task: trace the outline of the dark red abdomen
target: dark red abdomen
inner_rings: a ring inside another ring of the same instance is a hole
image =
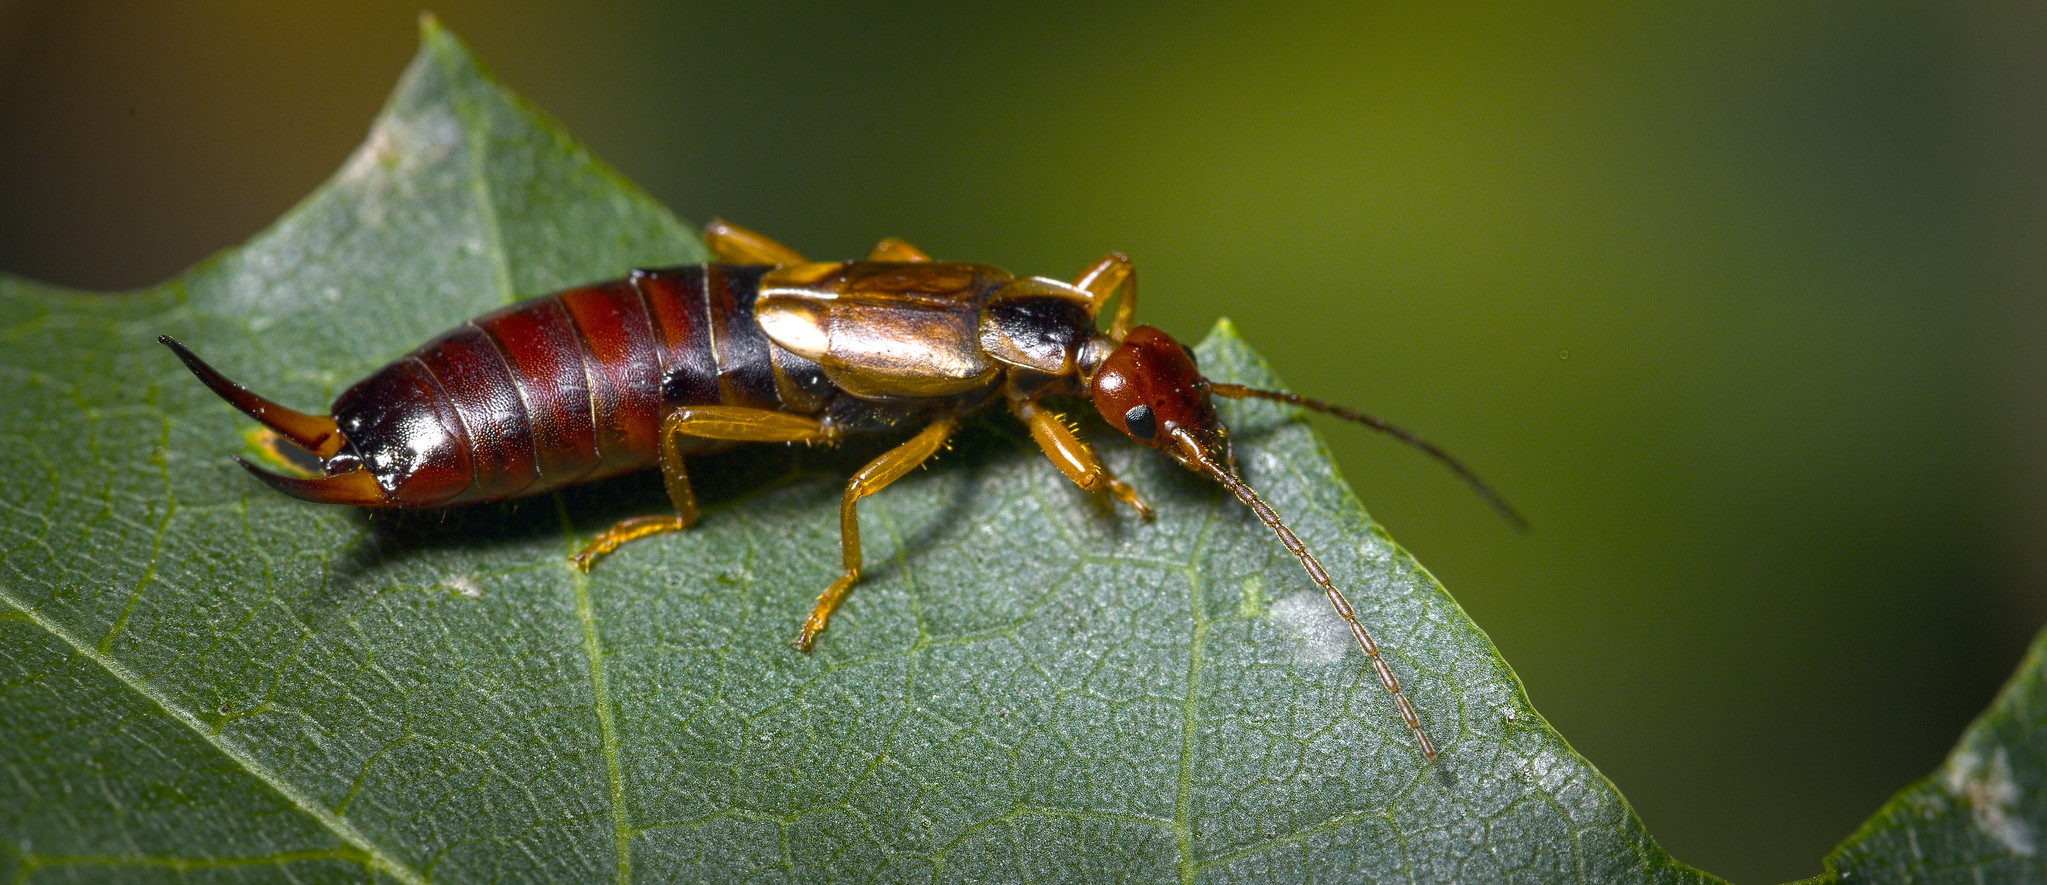
[[[332,411],[341,429],[396,506],[438,506],[521,496],[647,467],[658,459],[661,417],[675,406],[723,404],[815,414],[831,391],[817,365],[772,345],[753,318],[753,303],[764,267],[702,265],[636,272],[627,278],[534,298],[486,314],[443,334],[352,387],[337,399]]]

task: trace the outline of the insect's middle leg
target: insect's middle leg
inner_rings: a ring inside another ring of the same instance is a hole
[[[1046,456],[1063,474],[1080,487],[1091,492],[1106,489],[1113,497],[1136,510],[1141,517],[1149,521],[1154,513],[1131,486],[1117,478],[1101,462],[1091,447],[1071,431],[1057,415],[1032,399],[1011,399],[1010,409],[1029,429],[1034,440]]]
[[[578,568],[586,571],[599,558],[627,542],[652,535],[678,531],[693,525],[699,515],[683,461],[681,439],[688,437],[754,442],[780,442],[831,443],[838,438],[813,418],[768,410],[727,406],[690,406],[674,409],[663,420],[660,435],[662,450],[660,464],[665,487],[675,511],[674,515],[633,517],[620,521],[603,532],[572,558]]]
[[[916,436],[871,461],[850,479],[842,496],[841,519],[843,573],[819,597],[794,644],[801,651],[809,652],[817,635],[823,631],[831,614],[843,601],[853,584],[859,580],[862,564],[856,504],[859,500],[880,490],[925,462],[940,450],[958,426],[957,416],[946,414],[938,417]]]

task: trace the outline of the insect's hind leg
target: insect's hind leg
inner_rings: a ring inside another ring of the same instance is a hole
[[[805,259],[794,250],[757,232],[714,218],[704,228],[703,239],[716,261],[727,264],[791,266],[805,263]]]
[[[845,571],[819,596],[794,645],[798,650],[809,652],[818,634],[824,630],[832,613],[844,600],[852,585],[858,581],[862,565],[856,504],[859,500],[880,490],[928,460],[940,450],[958,426],[958,416],[947,414],[940,416],[916,436],[876,458],[855,474],[847,483],[841,504],[842,560]]]
[[[726,406],[693,406],[674,409],[663,420],[660,435],[662,443],[660,466],[665,486],[675,511],[674,515],[633,517],[620,521],[601,533],[571,559],[584,572],[599,558],[631,540],[686,529],[697,521],[698,511],[684,465],[680,444],[683,436],[753,442],[833,442],[838,437],[813,418],[768,410]]]
[[[930,257],[920,249],[901,239],[889,237],[878,242],[867,254],[865,260],[880,262],[907,262],[914,263],[931,261]]]

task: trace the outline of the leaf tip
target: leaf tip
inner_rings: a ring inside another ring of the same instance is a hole
[[[419,17],[419,37],[422,51],[430,50],[442,55],[465,59],[469,59],[471,54],[467,46],[430,10],[423,10]]]
[[[1228,351],[1239,350],[1248,347],[1234,323],[1226,316],[1219,316],[1212,325],[1209,331],[1196,346],[1197,351],[1205,355],[1202,359],[1209,359]],[[1216,380],[1223,380],[1219,376]]]

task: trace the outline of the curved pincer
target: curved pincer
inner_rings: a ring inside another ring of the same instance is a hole
[[[286,495],[306,501],[354,506],[377,507],[389,505],[383,489],[369,471],[360,469],[316,478],[300,478],[283,475],[266,470],[236,456],[235,461],[252,474],[274,489]]]

